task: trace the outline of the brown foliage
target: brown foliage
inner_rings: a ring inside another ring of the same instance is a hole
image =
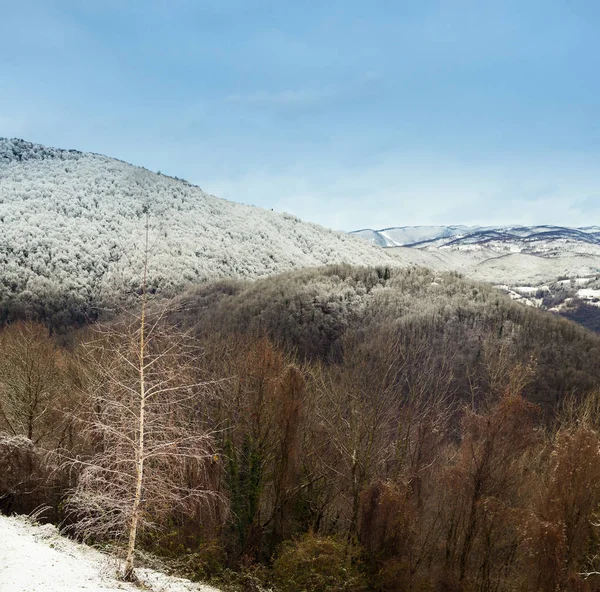
[[[280,592],[294,592],[301,590],[308,592],[362,592],[367,590],[366,582],[364,577],[356,566],[357,556],[356,550],[348,547],[344,541],[333,537],[320,537],[312,533],[307,534],[284,545],[273,567],[274,578]]]
[[[515,520],[510,510],[519,508],[528,470],[529,453],[539,440],[539,434],[533,427],[533,419],[536,409],[519,395],[509,391],[486,415],[467,411],[463,420],[461,444],[457,452],[456,462],[448,468],[445,478],[448,493],[445,522],[446,537],[445,550],[445,570],[455,572],[458,581],[473,580],[480,582],[485,589],[493,575],[491,569],[500,569],[512,561],[511,555],[516,542]]]
[[[248,572],[267,574],[274,560],[279,587],[306,585],[320,590],[350,584],[379,591],[546,592],[599,589],[600,553],[600,396],[568,398],[554,422],[545,424],[538,408],[522,397],[540,370],[530,363],[519,364],[510,341],[482,343],[478,371],[467,389],[458,393],[454,373],[459,360],[451,342],[436,339],[436,353],[422,325],[400,321],[384,330],[367,327],[348,332],[338,341],[341,357],[334,362],[303,362],[265,337],[208,335],[190,347],[168,335],[156,335],[146,354],[157,361],[146,377],[150,389],[172,388],[155,408],[151,396],[148,409],[147,501],[142,505],[142,524],[164,526],[159,537],[151,532],[141,539],[146,548],[190,556],[179,563],[199,575],[219,572],[223,564],[248,567]],[[135,382],[135,327],[113,324],[120,336],[105,334],[81,361],[86,379],[72,373],[72,356],[50,342],[45,364],[59,371],[49,394],[71,392],[74,383],[91,404],[67,407],[80,425],[75,442],[79,456],[78,493],[97,483],[130,492],[135,473],[131,445],[136,433],[126,406],[137,391],[126,388]],[[3,509],[30,507],[26,491],[41,492],[35,503],[47,503],[53,493],[43,483],[48,471],[33,445],[12,448],[0,443],[0,490],[5,493]],[[69,440],[61,423],[48,422],[44,413],[31,425],[45,447],[62,446]],[[107,508],[90,506],[88,497],[76,518],[95,520]],[[118,527],[127,522],[127,506],[116,505]],[[199,494],[193,507],[180,499],[190,488]],[[200,500],[209,488],[225,505]],[[168,444],[176,442],[175,451],[197,463],[176,458]],[[176,491],[175,498],[160,494],[166,484]],[[47,335],[35,337],[47,344]]]
[[[41,325],[30,322],[17,322],[3,329],[0,334],[0,429],[14,436],[23,436],[32,441],[34,445],[53,447],[65,446],[72,442],[72,416],[68,413],[76,406],[77,398],[69,387],[76,383],[76,372],[72,358],[64,349],[59,347],[49,335],[47,329]]]
[[[541,590],[570,589],[587,589],[591,581],[585,583],[580,574],[597,569],[598,564],[594,556],[598,547],[598,528],[595,524],[600,503],[600,441],[597,433],[584,426],[575,426],[560,431],[556,437],[546,470],[544,488],[537,509],[537,520],[528,522],[528,543],[529,557],[532,563],[530,572]]]

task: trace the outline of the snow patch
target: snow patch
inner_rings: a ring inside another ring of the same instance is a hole
[[[139,592],[140,587],[119,581],[115,576],[117,564],[115,559],[96,550],[61,536],[53,525],[37,525],[21,517],[8,517],[0,515],[0,592],[69,592],[83,590],[87,592],[111,592],[118,591]],[[136,570],[140,583],[152,592],[221,592],[216,588],[167,575],[148,569],[141,568]]]

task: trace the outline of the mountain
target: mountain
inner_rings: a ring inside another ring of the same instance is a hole
[[[139,289],[141,275],[146,212],[149,220],[149,288],[154,291],[173,293],[185,286],[220,277],[255,278],[296,268],[343,262],[368,265],[390,264],[395,261],[381,249],[366,246],[359,239],[302,221],[293,216],[220,199],[183,180],[166,176],[102,155],[46,147],[21,140],[0,139],[0,319],[32,310],[44,317],[53,317],[65,310],[89,310],[113,295]]]
[[[402,227],[392,227],[379,230],[365,229],[354,231],[350,233],[366,240],[381,247],[390,247],[409,246],[426,243],[443,239],[452,239],[469,233],[481,227],[455,226],[406,226]]]
[[[454,271],[476,280],[492,283],[504,291],[512,298],[528,305],[554,311],[595,330],[600,330],[600,225],[577,228],[556,226],[515,226],[493,227],[441,226],[418,227],[398,227],[379,230],[359,230],[352,234],[385,248],[386,252],[403,264],[418,265],[440,271]]]
[[[567,252],[600,254],[600,226],[577,227],[545,226],[513,226],[499,227],[463,226],[416,226],[394,227],[377,230],[366,229],[354,231],[350,233],[382,247],[425,247],[448,248],[467,250],[477,250],[485,247],[500,252],[519,252],[549,256],[563,254]]]
[[[142,266],[146,213],[149,225],[148,284],[150,291],[172,296],[188,286],[219,278],[252,279],[306,267],[345,263],[372,266],[423,266],[439,271],[457,271],[469,277],[500,286],[516,300],[576,317],[595,318],[600,314],[600,227],[571,228],[552,226],[475,227],[461,226],[403,227],[358,231],[349,236],[288,215],[220,199],[181,179],[170,177],[102,155],[47,147],[16,139],[0,139],[0,321],[31,314],[57,325],[82,321],[99,307],[110,305],[115,297],[139,291]]]
[[[577,280],[595,280],[600,273],[600,226],[577,228],[550,226],[476,227],[456,226],[424,226],[420,227],[401,227],[378,230],[362,230],[351,233],[369,242],[385,247],[388,254],[404,264],[419,265],[445,271],[457,271],[475,279],[512,286],[538,286],[548,282],[573,278]]]

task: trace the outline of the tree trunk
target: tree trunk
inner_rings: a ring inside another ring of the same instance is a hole
[[[128,581],[134,580],[134,556],[138,525],[141,513],[142,494],[144,473],[145,415],[146,389],[144,372],[145,368],[145,315],[146,309],[148,241],[148,218],[146,224],[146,238],[142,294],[142,301],[140,325],[139,356],[139,389],[140,393],[138,435],[136,457],[136,487],[132,510],[127,553],[124,570],[124,579]]]

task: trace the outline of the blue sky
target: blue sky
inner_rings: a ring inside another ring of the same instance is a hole
[[[99,152],[186,179],[221,197],[290,213],[342,230],[416,224],[460,224],[549,223],[575,225],[600,224],[600,3],[595,0],[506,0],[390,1],[134,0],[0,0],[0,136],[15,136],[52,146]]]

